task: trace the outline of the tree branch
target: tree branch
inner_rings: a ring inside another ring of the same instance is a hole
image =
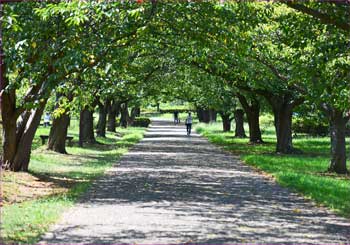
[[[301,12],[309,15],[314,17],[315,18],[319,19],[322,23],[327,24],[333,25],[337,27],[337,28],[348,32],[349,30],[350,32],[350,24],[348,23],[337,20],[326,14],[320,12],[314,9],[309,8],[304,5],[295,3],[290,1],[284,1],[285,4],[290,7]]]

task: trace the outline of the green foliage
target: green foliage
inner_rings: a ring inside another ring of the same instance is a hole
[[[296,133],[303,133],[315,136],[324,136],[328,135],[329,131],[329,127],[328,123],[323,121],[319,121],[314,118],[298,118],[294,120],[293,119],[292,130]]]
[[[147,127],[151,124],[151,120],[149,118],[145,117],[136,117],[132,123],[132,126],[135,127]]]

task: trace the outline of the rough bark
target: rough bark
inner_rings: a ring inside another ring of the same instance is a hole
[[[14,171],[27,171],[29,164],[32,144],[35,133],[40,123],[40,120],[47,102],[46,96],[49,91],[47,90],[48,76],[54,72],[54,67],[48,61],[47,74],[28,89],[26,95],[22,98],[24,104],[28,102],[40,101],[37,108],[33,109],[26,109],[24,106],[16,107],[16,88],[8,88],[8,79],[4,75],[6,70],[4,64],[2,67],[2,82],[0,85],[0,89],[1,111],[2,115],[4,136],[3,143],[3,168]],[[17,120],[21,114],[23,116],[17,122]],[[4,88],[8,89],[5,92]]]
[[[260,105],[259,101],[255,98],[252,99],[250,104],[248,101],[242,94],[237,94],[237,96],[247,116],[248,123],[249,127],[249,139],[250,143],[258,144],[263,142],[260,127],[259,117],[260,113]]]
[[[265,94],[265,97],[271,106],[273,110],[274,116],[274,122],[276,133],[277,140],[276,149],[277,153],[289,154],[296,153],[301,153],[301,151],[294,148],[292,142],[292,113],[294,108],[299,105],[305,100],[301,97],[295,99],[294,96],[290,94],[279,95],[275,95]]]
[[[63,114],[58,117],[54,117],[53,120],[52,126],[50,130],[49,138],[48,143],[48,149],[54,151],[58,153],[67,154],[66,147],[66,139],[68,131],[68,128],[70,121],[69,111],[65,111]]]
[[[16,130],[16,121],[8,118],[3,120],[3,140],[2,144],[3,150],[2,163],[4,168],[10,170],[14,170],[13,164],[13,160],[16,154],[17,150],[17,144],[16,135],[17,137]]]
[[[2,145],[3,149],[2,164],[5,169],[13,170],[13,160],[17,151],[17,136],[16,129],[17,131],[16,123],[17,119],[16,108],[16,95],[14,89],[11,89],[6,92],[2,90],[1,99],[1,109],[3,124],[3,140]],[[0,83],[1,89],[3,89],[8,85],[8,81],[4,75],[3,77],[3,84]],[[2,72],[5,72],[4,66]]]
[[[128,103],[126,102],[121,105],[121,108],[120,113],[121,111],[120,123],[121,127],[127,128],[126,127],[128,126],[129,122],[129,118]]]
[[[86,106],[81,110],[80,115],[79,134],[79,146],[81,146],[82,147],[84,143],[96,143],[95,134],[94,136],[93,117],[93,110],[92,110],[87,106]]]
[[[330,165],[328,170],[331,172],[335,172],[339,174],[343,174],[347,173],[346,158],[346,144],[345,137],[346,125],[348,118],[343,117],[343,112],[339,110],[333,109],[330,115],[330,126],[331,148],[331,160]]]
[[[28,171],[28,170],[30,159],[32,143],[37,129],[40,124],[40,120],[43,114],[46,103],[46,99],[44,102],[42,102],[38,108],[32,110],[29,118],[26,124],[26,128],[24,132],[21,136],[18,144],[17,151],[13,163],[15,172],[16,171]]]
[[[235,128],[235,137],[240,138],[245,138],[246,136],[244,126],[244,111],[241,109],[236,109],[234,113],[235,123],[236,127]]]
[[[1,93],[1,109],[3,124],[3,154],[2,158],[3,168],[14,171],[27,171],[28,169],[31,151],[31,148],[35,133],[40,123],[40,121],[47,99],[45,99],[39,104],[37,108],[30,110],[26,110],[23,108],[16,108],[16,94],[14,89]],[[37,85],[29,90],[26,96],[30,94],[36,94],[42,83],[38,83]],[[7,84],[6,78],[3,85]],[[19,114],[21,114],[21,117],[18,121]]]
[[[62,114],[58,117],[54,117],[50,131],[48,143],[48,150],[50,150],[54,151],[58,153],[67,154],[66,147],[66,138],[68,133],[68,129],[70,122],[70,116],[69,114],[70,110],[69,108],[65,108]],[[70,103],[73,99],[73,95],[72,93],[68,93],[67,98]],[[57,100],[59,100],[62,96],[62,94],[57,94]],[[57,101],[56,105],[56,109],[59,108],[59,104]]]
[[[25,116],[23,121],[22,119],[22,124],[25,125],[24,129],[21,134],[16,134],[15,152],[12,152],[12,160],[7,162],[7,169],[14,171],[28,171],[32,145],[35,133],[40,123],[40,120],[44,110],[46,104],[46,100],[40,104],[38,108],[30,110],[30,113],[26,112],[24,114],[29,114],[29,117]],[[11,141],[13,142],[13,138]]]
[[[232,119],[230,118],[230,114],[228,114],[220,113],[222,119],[223,127],[223,131],[226,132],[231,131],[231,123]]]
[[[107,120],[108,104],[106,101],[104,104],[100,103],[98,103],[99,111],[99,117],[97,125],[97,131],[96,129],[97,136],[102,137],[106,137],[106,128]]]
[[[290,154],[288,153],[293,153],[295,150],[292,143],[292,128],[291,130],[292,122],[292,110],[288,107],[282,107],[278,110],[274,111],[274,116],[275,126],[277,138],[276,152],[281,153]]]

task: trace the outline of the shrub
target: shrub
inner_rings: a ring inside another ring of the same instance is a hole
[[[132,123],[132,125],[130,126],[137,127],[148,127],[151,122],[151,120],[149,118],[145,117],[136,117]]]
[[[316,136],[326,136],[329,132],[329,125],[325,122],[319,121],[312,119],[306,118],[308,119],[303,118],[299,118],[295,120],[293,120],[293,123],[292,128],[294,132],[299,133],[304,133]]]

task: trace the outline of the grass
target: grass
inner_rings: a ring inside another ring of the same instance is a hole
[[[120,156],[127,152],[128,147],[132,146],[142,138],[144,130],[143,128],[136,128],[118,129],[119,135],[123,135],[117,139],[117,135],[110,133],[107,134],[107,138],[98,138],[98,141],[102,144],[88,145],[83,148],[79,148],[75,142],[72,147],[67,147],[68,155],[64,155],[46,151],[45,146],[41,146],[40,139],[37,137],[41,134],[48,134],[49,128],[40,127],[36,135],[29,171],[29,173],[14,173],[8,172],[4,173],[2,181],[4,194],[4,201],[5,205],[2,208],[2,214],[1,235],[5,243],[37,243],[41,235],[47,231],[49,226],[59,218],[62,211],[73,205],[79,198],[90,186],[93,180],[102,175],[109,168],[116,163]],[[73,135],[76,143],[78,131],[76,127],[69,129],[69,135]]]
[[[242,160],[248,164],[273,176],[277,182],[284,186],[292,189],[315,201],[319,204],[327,206],[339,214],[346,217],[350,217],[350,180],[349,176],[331,174],[327,173],[330,157],[330,139],[326,137],[298,137],[292,140],[295,147],[302,150],[304,154],[286,155],[280,155],[275,153],[275,147],[276,139],[273,128],[266,118],[263,119],[262,127],[264,132],[263,138],[266,143],[261,145],[252,145],[248,144],[248,139],[238,139],[233,137],[233,132],[222,132],[222,126],[218,123],[208,125],[204,124],[198,124],[196,130],[204,136],[208,138],[210,142],[221,146],[232,153],[240,155]]]

